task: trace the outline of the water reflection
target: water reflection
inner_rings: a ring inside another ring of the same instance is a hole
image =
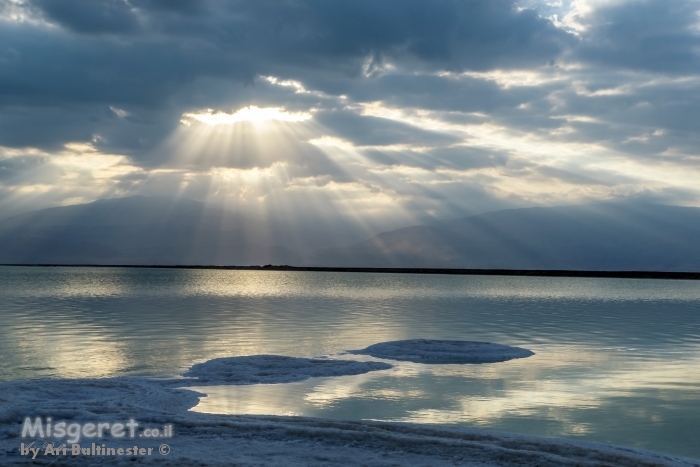
[[[316,379],[289,385],[205,388],[208,395],[195,410],[234,413],[299,414],[336,418],[360,418],[458,424],[544,435],[566,436],[631,445],[700,458],[693,430],[700,418],[700,314],[700,282],[603,279],[451,276],[86,268],[0,268],[0,379],[178,374],[193,363],[226,356],[260,354],[304,356],[333,354],[383,341],[416,338],[457,339],[491,341],[533,349],[535,357],[490,365],[423,365],[401,362],[394,369],[357,376]]]
[[[355,418],[438,424],[454,424],[542,435],[561,436],[623,444],[699,457],[692,428],[700,415],[697,402],[700,392],[700,374],[692,370],[700,365],[700,347],[679,360],[665,361],[662,357],[642,356],[630,361],[627,354],[577,348],[572,350],[562,346],[543,347],[536,356],[521,360],[485,365],[424,365],[399,362],[394,369],[352,377],[320,378],[294,384],[202,387],[196,388],[207,395],[194,410],[207,413],[296,415],[341,419]]]

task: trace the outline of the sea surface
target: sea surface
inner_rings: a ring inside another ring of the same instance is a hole
[[[619,444],[700,459],[700,282],[693,281],[343,273],[102,268],[74,268],[0,267],[0,380],[102,377],[128,375],[169,376],[180,374],[192,364],[219,357],[264,354],[358,358],[341,352],[391,340],[417,338],[487,341],[524,347],[536,352],[533,357],[494,364],[470,365],[428,365],[394,361],[395,368],[363,375],[313,379],[293,384],[209,387],[200,389],[208,394],[194,410],[216,413],[292,414],[341,419],[370,419],[456,425]]]

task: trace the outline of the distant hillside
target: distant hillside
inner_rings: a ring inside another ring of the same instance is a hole
[[[135,196],[127,198],[100,200],[87,204],[46,209],[18,215],[0,222],[0,263],[125,264],[199,264],[222,265],[297,264],[301,259],[287,248],[275,244],[271,233],[258,222],[188,199]]]
[[[683,207],[648,204],[596,204],[598,205],[516,209],[493,212],[427,226],[414,226],[380,234],[366,241],[344,248],[327,249],[318,253],[308,264],[321,266],[380,267],[500,268],[511,269],[626,270],[700,271],[700,209]]]
[[[609,204],[504,210],[428,225],[408,227],[380,234],[360,243],[349,242],[341,233],[337,237],[327,227],[303,223],[295,230],[271,220],[252,219],[189,199],[136,196],[127,198],[101,200],[87,204],[46,209],[23,214],[0,221],[0,263],[215,265],[253,265],[276,264],[349,267],[402,267],[535,269],[700,271],[700,209],[648,204]],[[324,249],[308,254],[314,247],[344,243],[350,247]]]

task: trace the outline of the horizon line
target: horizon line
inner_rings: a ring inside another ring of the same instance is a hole
[[[313,266],[265,265],[240,266],[234,265],[167,265],[103,264],[77,264],[43,263],[30,264],[18,263],[0,263],[0,266],[21,267],[75,267],[98,268],[174,269],[195,269],[228,270],[307,272],[329,272],[417,274],[444,275],[475,275],[498,276],[543,277],[574,277],[607,278],[649,279],[694,280],[700,280],[700,272],[684,271],[586,270],[513,269],[481,269],[459,268],[403,268],[381,267],[319,267]]]

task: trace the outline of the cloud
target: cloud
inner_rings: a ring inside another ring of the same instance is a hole
[[[339,75],[357,76],[371,64],[401,62],[432,69],[476,69],[540,65],[555,59],[573,40],[571,36],[530,10],[519,10],[508,0],[443,0],[436,2],[424,0],[391,0],[383,2],[364,0],[342,0],[330,3],[322,0],[286,1],[226,1],[205,3],[108,0],[31,0],[28,11],[59,28],[41,27],[21,23],[4,27],[2,40],[23,57],[1,75],[5,97],[40,100],[55,99],[72,102],[102,102],[108,104],[160,105],[197,79],[211,77],[250,83],[258,75],[282,75],[300,69],[305,75],[314,70]],[[177,14],[197,8],[200,14]]]
[[[48,156],[22,155],[21,155],[0,160],[0,182],[4,185],[22,185],[26,182],[26,177],[29,173],[35,176],[42,172],[50,160]],[[39,178],[44,178],[43,173]]]
[[[593,9],[581,17],[580,21],[585,28],[582,42],[576,50],[577,56],[588,62],[609,66],[615,68],[627,68],[633,70],[647,70],[668,73],[692,73],[698,71],[700,64],[700,35],[698,11],[698,4],[693,1],[642,0],[614,3]]]
[[[700,81],[697,77],[700,19],[697,2],[579,0],[562,2],[494,0],[218,0],[0,0],[0,147],[0,191],[5,200],[25,199],[32,207],[140,193],[185,195],[267,213],[316,208],[318,219],[342,215],[358,220],[365,215],[398,223],[462,215],[500,207],[566,203],[639,196],[699,204]],[[83,163],[66,162],[77,158],[75,144],[82,144]],[[9,200],[0,207],[0,217],[11,211]]]
[[[399,121],[371,116],[364,116],[352,110],[336,110],[332,111],[319,112],[315,119],[320,124],[332,130],[335,135],[352,141],[358,146],[375,145],[385,146],[397,144],[419,146],[456,143],[459,139],[451,135],[419,128]]]
[[[33,5],[39,9],[51,20],[75,32],[88,34],[103,33],[126,33],[134,31],[139,27],[138,20],[133,10],[128,3],[122,0],[102,0],[96,1],[74,0],[34,0]]]
[[[94,145],[83,143],[66,144],[61,150],[49,152],[32,149],[17,149],[0,147],[0,212],[4,217],[22,212],[31,208],[88,202],[101,197],[119,196],[125,192],[119,187],[125,180],[143,171],[130,163],[128,158],[120,155],[103,153],[95,149]]]

